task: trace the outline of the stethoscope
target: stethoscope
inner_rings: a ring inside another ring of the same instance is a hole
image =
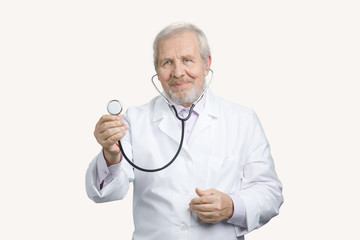
[[[181,118],[178,113],[173,103],[168,100],[155,84],[154,79],[158,74],[152,76],[151,80],[154,86],[159,93],[162,97],[171,107],[174,110],[176,118],[181,121],[182,128],[181,133],[181,137],[178,149],[175,154],[173,158],[165,165],[159,168],[151,169],[146,169],[136,165],[134,162],[129,159],[125,153],[120,140],[118,142],[120,150],[123,156],[128,163],[133,167],[138,170],[145,172],[155,172],[160,171],[168,167],[175,161],[179,154],[181,150],[183,144],[184,138],[185,121],[187,121],[191,117],[193,110],[196,105],[202,98],[209,87],[212,81],[213,77],[213,72],[210,68],[211,76],[209,83],[205,87],[202,93],[196,101],[194,101],[189,110],[188,114],[185,118]],[[112,115],[117,115],[121,113],[123,109],[121,103],[117,100],[112,100],[108,103],[107,108],[108,112]]]

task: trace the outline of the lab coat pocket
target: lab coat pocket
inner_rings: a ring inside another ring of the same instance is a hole
[[[240,187],[241,180],[243,173],[243,168],[241,159],[239,155],[230,155],[222,158],[218,157],[211,157],[209,160],[208,176],[207,180],[209,188],[214,188],[220,191],[228,193],[232,193],[237,191]]]

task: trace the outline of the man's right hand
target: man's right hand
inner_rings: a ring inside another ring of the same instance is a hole
[[[119,163],[121,160],[121,155],[118,143],[117,142],[122,139],[125,135],[128,128],[126,124],[122,119],[121,115],[112,116],[114,115],[103,115],[100,119],[96,125],[94,133],[95,137],[97,141],[103,148],[104,152],[104,156],[107,162],[108,166]]]

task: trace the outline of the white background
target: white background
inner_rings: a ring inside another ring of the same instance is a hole
[[[192,0],[174,1],[91,1],[87,0],[39,1],[3,0],[0,4],[0,107],[1,111],[0,138],[0,239],[130,239],[133,228],[131,212],[132,193],[127,194],[126,200],[98,205],[87,198],[84,185],[85,172],[90,161],[101,150],[93,135],[95,123],[106,111],[106,103],[113,98],[121,99],[125,107],[143,104],[157,94],[149,81],[154,71],[152,63],[152,40],[161,29],[172,22],[181,20],[195,23],[206,33],[212,50],[214,77],[212,88],[214,93],[234,102],[255,109],[260,118],[270,143],[278,174],[283,183],[285,201],[278,216],[265,226],[247,235],[247,240],[264,239],[359,239],[359,160],[360,112],[359,108],[360,52],[360,9],[358,1],[305,0],[301,1],[196,1]]]

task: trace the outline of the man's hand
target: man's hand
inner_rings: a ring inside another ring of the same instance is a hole
[[[217,223],[221,221],[230,219],[232,217],[234,209],[232,199],[226,194],[215,189],[203,190],[196,188],[196,192],[199,197],[193,199],[190,203],[190,210],[196,214],[197,214],[198,218],[203,221],[209,223]]]
[[[100,119],[96,125],[94,133],[95,137],[98,142],[103,148],[104,152],[104,156],[106,160],[108,165],[112,165],[120,162],[121,158],[121,155],[119,147],[117,143],[120,140],[125,136],[128,127],[122,119],[122,115],[111,116],[113,115],[103,115]]]

